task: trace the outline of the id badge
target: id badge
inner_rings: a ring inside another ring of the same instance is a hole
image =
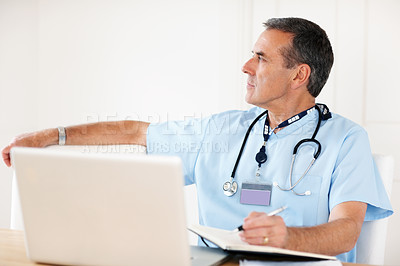
[[[272,185],[268,184],[252,183],[242,183],[241,190],[240,203],[243,204],[258,205],[269,206],[270,204],[272,189]]]

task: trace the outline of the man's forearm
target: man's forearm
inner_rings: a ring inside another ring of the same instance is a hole
[[[66,145],[101,145],[124,144],[136,144],[146,146],[146,134],[149,123],[138,121],[124,120],[126,121],[104,122],[66,127]]]
[[[134,144],[146,146],[146,136],[149,123],[138,121],[133,121],[125,120],[127,121],[107,122],[103,122],[73,126],[65,128],[66,134],[66,145],[101,145]],[[59,135],[57,127],[36,132],[22,134],[14,138],[11,143],[2,150],[2,157],[6,165],[10,167],[11,163],[10,152],[13,147],[44,147],[52,145],[57,145],[59,141]]]
[[[288,227],[288,240],[285,248],[293,250],[325,254],[334,256],[351,250],[354,246],[361,231],[354,229],[357,228],[355,221],[349,218],[343,218],[327,223],[312,227]]]

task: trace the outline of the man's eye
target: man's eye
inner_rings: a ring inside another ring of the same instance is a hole
[[[255,57],[256,58],[258,62],[263,62],[267,60],[260,54],[253,53],[253,59]]]

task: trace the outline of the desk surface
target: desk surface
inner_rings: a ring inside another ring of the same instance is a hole
[[[26,255],[25,248],[24,236],[22,231],[13,230],[5,229],[0,229],[0,265],[26,266],[39,265],[45,265],[43,264],[37,264],[29,260]],[[236,261],[232,260],[227,262],[222,265],[226,266],[236,266],[240,264]],[[366,264],[343,263],[344,266],[361,266]]]

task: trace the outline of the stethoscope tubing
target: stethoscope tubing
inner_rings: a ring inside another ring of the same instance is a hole
[[[320,127],[322,119],[322,113],[318,105],[314,105],[318,112],[318,120],[317,125],[315,129],[311,138],[305,139],[300,140],[295,146],[293,150],[293,154],[290,169],[289,177],[290,187],[286,189],[282,188],[275,181],[273,185],[277,187],[283,191],[291,191],[295,194],[301,196],[306,195],[310,195],[311,193],[309,190],[304,193],[298,193],[293,190],[301,181],[307,174],[319,156],[321,152],[321,145],[319,141],[315,139]],[[293,168],[297,153],[298,150],[301,145],[308,142],[314,142],[317,146],[317,150],[314,154],[313,158],[306,170],[303,174],[297,181],[293,186],[292,176]],[[255,124],[264,116],[268,113],[268,109],[256,117],[247,130],[243,141],[236,161],[231,175],[230,181],[226,182],[225,184],[229,182],[231,189],[235,183],[236,183],[236,190],[232,192],[230,188],[229,191],[224,189],[224,193],[229,196],[231,196],[236,193],[237,185],[236,181],[233,181],[238,165],[248,138],[251,131]]]

